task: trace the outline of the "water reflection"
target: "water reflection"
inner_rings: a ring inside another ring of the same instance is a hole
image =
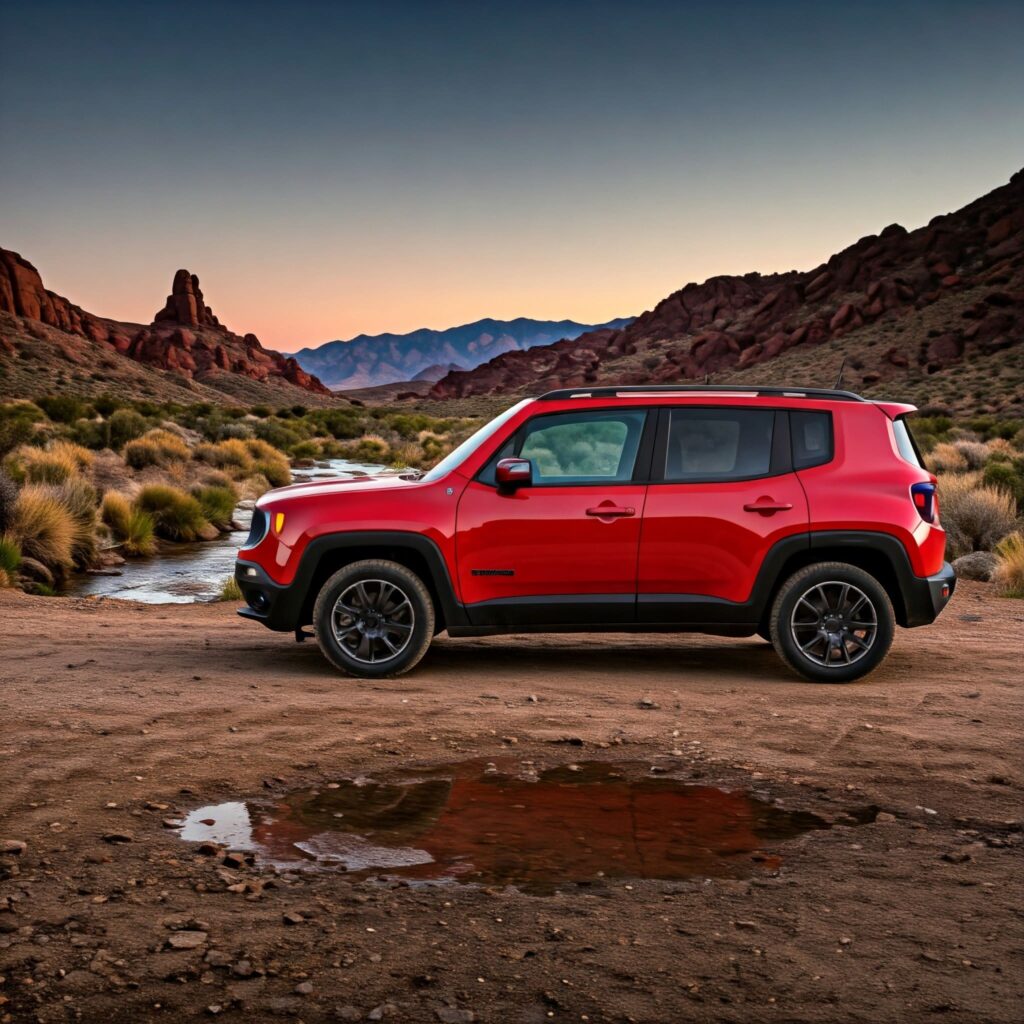
[[[500,768],[477,760],[413,773],[395,780],[353,779],[320,789],[295,792],[272,806],[247,804],[245,846],[238,846],[239,803],[203,808],[189,816],[182,837],[210,839],[254,851],[259,861],[279,867],[372,872],[418,880],[513,885],[538,892],[559,883],[608,878],[680,879],[697,876],[743,876],[777,867],[782,861],[775,847],[809,830],[829,827],[809,812],[787,812],[748,793],[649,776],[644,765],[596,762],[555,768],[538,773],[509,764]],[[195,822],[204,817],[216,823],[198,834]]]

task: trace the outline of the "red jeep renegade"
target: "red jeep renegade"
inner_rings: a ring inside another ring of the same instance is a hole
[[[939,524],[935,478],[924,466],[906,423],[913,406],[869,401],[849,392],[761,387],[667,386],[561,390],[518,403],[486,425],[424,475],[302,483],[272,491],[259,500],[235,573],[247,604],[240,614],[299,637],[310,622],[325,656],[339,669],[361,677],[393,676],[413,668],[442,629],[453,637],[526,632],[695,632],[768,638],[787,665],[811,681],[846,682],[866,675],[886,658],[896,626],[931,624],[952,595],[956,577],[944,559],[945,533]]]

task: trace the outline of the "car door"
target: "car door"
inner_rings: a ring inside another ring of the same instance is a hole
[[[527,421],[464,490],[458,506],[456,544],[460,591],[474,625],[632,622],[635,612],[637,558],[652,434],[647,429],[648,409],[634,407],[541,414]],[[493,481],[496,462],[511,455],[531,461],[533,482],[510,491],[500,490]]]
[[[788,413],[759,407],[710,407],[682,405],[660,410],[658,435],[652,462],[651,480],[644,512],[638,574],[638,617],[645,621],[713,620],[735,621],[737,610],[728,606],[750,600],[756,576],[770,548],[783,537],[808,531],[808,508],[805,493],[791,466]]]

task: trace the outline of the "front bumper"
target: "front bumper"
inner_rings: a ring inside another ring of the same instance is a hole
[[[934,621],[950,601],[955,590],[957,580],[955,572],[949,563],[945,562],[939,573],[926,578],[914,577],[909,583],[904,585],[904,600],[906,607],[906,626],[911,627],[930,624]]]
[[[247,605],[237,610],[240,616],[257,621],[275,631],[290,632],[301,626],[300,620],[306,588],[282,585],[273,581],[261,566],[254,562],[238,559],[236,563],[234,575]]]

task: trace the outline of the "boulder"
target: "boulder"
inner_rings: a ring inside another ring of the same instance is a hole
[[[976,581],[986,582],[990,581],[997,562],[996,556],[990,552],[984,551],[968,553],[954,560],[952,566],[959,578]]]

